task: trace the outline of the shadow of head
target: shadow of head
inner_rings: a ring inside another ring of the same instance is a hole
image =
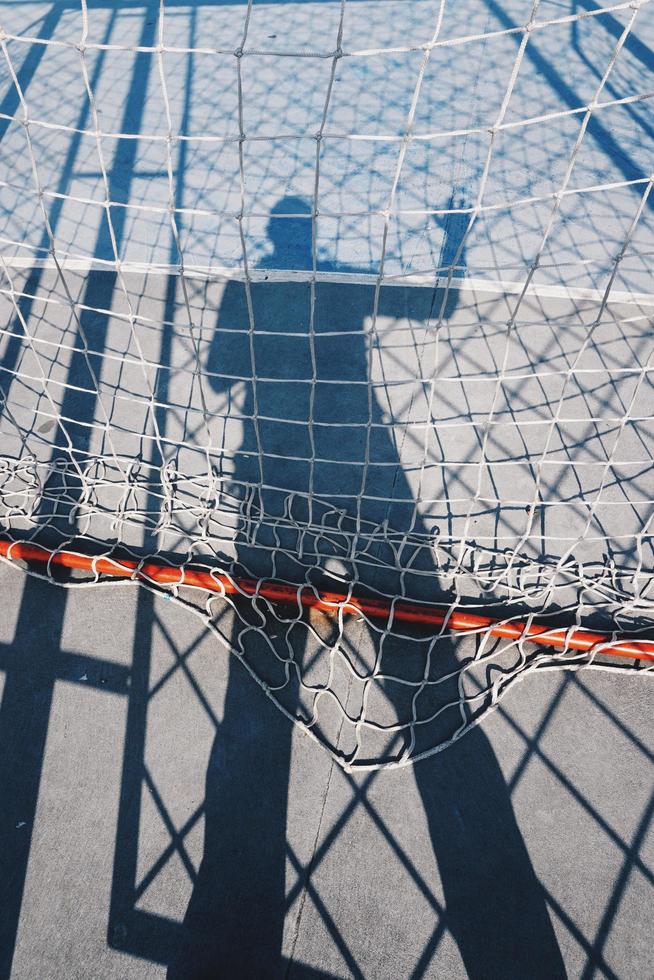
[[[313,269],[313,211],[309,202],[300,196],[288,195],[279,199],[270,210],[266,228],[268,241],[267,253],[257,266],[258,273],[248,282],[230,280],[225,286],[220,299],[215,330],[209,350],[206,366],[210,386],[217,394],[240,387],[244,393],[249,415],[255,412],[253,384],[257,385],[257,411],[282,412],[282,418],[307,423],[312,380],[314,399],[321,398],[335,407],[341,394],[350,405],[354,396],[365,403],[365,418],[368,412],[366,390],[341,390],[338,385],[354,382],[365,383],[368,375],[367,354],[363,338],[365,318],[372,315],[374,288],[356,283],[312,282],[307,273]],[[316,390],[317,380],[333,385],[329,390]],[[260,276],[261,269],[274,270],[281,275]],[[334,270],[336,266],[322,261],[318,268]],[[286,393],[279,382],[288,382]]]
[[[287,195],[279,200],[271,210],[267,230],[268,238],[273,251],[261,261],[260,267],[269,268],[307,271],[313,268],[312,208],[307,200],[295,195]]]

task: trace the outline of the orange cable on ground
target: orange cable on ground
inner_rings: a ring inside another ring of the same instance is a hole
[[[588,631],[580,627],[554,628],[519,620],[509,622],[458,610],[450,612],[447,608],[396,600],[383,600],[315,590],[308,586],[295,586],[273,581],[231,577],[222,573],[193,568],[179,568],[159,562],[137,562],[133,560],[89,556],[66,550],[49,549],[40,545],[0,540],[0,557],[82,570],[102,576],[141,580],[156,584],[193,587],[223,595],[260,596],[270,601],[288,605],[301,605],[333,612],[341,606],[346,613],[362,613],[372,618],[397,620],[427,626],[444,626],[453,631],[477,631],[488,630],[491,635],[513,640],[525,639],[537,644],[573,651],[589,651],[602,644],[602,654],[654,662],[654,640],[644,640],[623,636],[615,638],[608,634]]]

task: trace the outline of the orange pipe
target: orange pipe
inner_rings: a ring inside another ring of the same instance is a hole
[[[341,606],[346,613],[362,613],[374,619],[388,619],[392,613],[394,620],[441,627],[447,620],[447,628],[456,631],[488,631],[491,635],[514,640],[527,639],[531,642],[560,649],[587,651],[600,644],[610,644],[602,653],[625,658],[654,661],[654,641],[623,637],[616,640],[607,634],[588,631],[578,627],[552,629],[544,625],[522,621],[503,621],[454,609],[449,616],[447,608],[418,603],[384,600],[319,591],[307,586],[296,587],[279,582],[230,577],[223,573],[206,571],[195,568],[180,568],[157,562],[137,562],[133,560],[86,556],[75,552],[49,549],[39,545],[0,540],[0,557],[61,566],[116,578],[134,578],[163,585],[184,585],[222,594],[257,596],[287,605],[297,605],[298,601],[304,606],[333,612]]]

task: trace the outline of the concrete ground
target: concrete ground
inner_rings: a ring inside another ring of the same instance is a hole
[[[172,603],[131,585],[67,591],[2,566],[0,761],[2,836],[0,975],[16,978],[274,977],[646,977],[654,975],[651,918],[654,878],[652,709],[654,689],[650,676],[550,673],[531,677],[505,699],[497,712],[453,748],[416,766],[388,772],[348,775],[321,748],[290,725],[196,619]]]
[[[595,12],[592,0],[543,0],[522,51],[532,0],[487,0],[445,4],[439,44],[426,60],[441,3],[348,0],[340,53],[341,3],[246,3],[215,0],[165,0],[107,0],[73,0],[0,1],[0,232],[3,272],[0,288],[0,526],[18,538],[45,529],[185,556],[230,558],[265,576],[271,549],[296,565],[295,582],[317,568],[373,588],[400,532],[420,538],[400,586],[406,596],[452,586],[446,559],[461,542],[545,564],[569,552],[577,562],[634,573],[572,579],[580,612],[626,606],[651,623],[653,405],[651,305],[651,286],[653,101],[645,90],[652,68],[652,2]],[[164,598],[129,585],[66,591],[0,565],[0,978],[450,978],[654,978],[651,913],[654,890],[652,677],[591,672],[532,674],[456,746],[411,768],[351,774],[284,717],[199,619]],[[453,265],[465,283],[445,294],[442,280]],[[234,638],[233,608],[225,604],[219,628]],[[538,259],[531,289],[516,306],[521,284]],[[471,226],[469,212],[481,194],[484,206]],[[243,292],[246,255],[253,289]],[[391,286],[408,275],[423,285]]]

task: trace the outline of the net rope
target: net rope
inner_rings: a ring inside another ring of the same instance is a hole
[[[87,572],[63,573],[51,559],[30,570],[70,587],[109,584],[94,561],[121,556],[136,562],[132,578],[195,611],[285,713],[350,768],[404,765],[445,748],[493,710],[507,691],[537,670],[562,669],[652,670],[648,660],[617,664],[608,656],[620,632],[651,638],[654,411],[651,264],[654,206],[651,140],[654,130],[650,67],[651,0],[597,7],[579,0],[566,15],[546,0],[465,5],[344,0],[332,3],[120,4],[72,2],[7,10],[1,26],[0,224],[0,522],[7,541],[43,543],[54,554],[92,555]],[[589,651],[547,648],[475,627],[454,636],[447,620],[460,610],[559,629],[600,628],[608,638]],[[156,581],[138,571],[153,558],[176,569],[199,569],[230,583],[229,592]],[[447,609],[437,631],[401,623],[394,612],[407,600]],[[364,594],[386,602],[383,618],[353,612],[347,601]],[[263,593],[267,581],[290,584],[296,599],[278,604]],[[341,594],[331,605],[303,604],[305,589]]]

